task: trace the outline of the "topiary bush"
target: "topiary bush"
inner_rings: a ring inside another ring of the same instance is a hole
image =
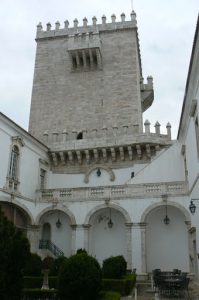
[[[94,300],[98,299],[99,293],[101,286],[101,269],[99,264],[96,259],[90,256],[85,253],[81,253],[72,256],[63,263],[58,277],[58,288],[60,299],[63,300],[67,299],[74,300]]]
[[[42,265],[42,261],[41,257],[37,254],[32,252],[29,258],[23,271],[23,274],[26,276],[40,276],[41,274]]]
[[[55,259],[54,260],[52,267],[51,267],[49,275],[52,276],[58,276],[60,269],[62,265],[67,259],[65,256],[61,256]]]
[[[123,256],[114,256],[116,257],[111,257],[104,260],[103,263],[102,271],[103,273],[103,278],[107,278],[118,279],[122,278],[126,273],[127,268],[127,264]]]

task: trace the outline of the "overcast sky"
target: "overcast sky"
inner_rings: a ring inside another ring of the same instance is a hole
[[[62,28],[64,26],[64,22],[67,18],[72,26],[75,17],[82,23],[82,19],[86,16],[90,24],[95,14],[100,24],[103,13],[107,16],[107,22],[110,22],[111,14],[115,13],[119,21],[120,15],[123,11],[129,21],[132,3],[132,0],[75,0],[71,1],[67,0],[0,0],[1,39],[0,48],[0,111],[7,115],[21,126],[27,130],[28,124],[33,76],[36,45],[35,41],[36,25],[41,21],[45,29],[47,21],[51,21],[52,25],[59,19]],[[143,74],[145,79],[149,75],[153,75],[154,81],[155,100],[153,104],[144,115],[144,121],[147,117],[153,127],[157,119],[162,126],[162,130],[164,133],[166,124],[169,120],[172,126],[172,137],[175,138],[177,133],[187,75],[199,7],[198,0],[133,0],[133,7],[137,14],[139,36],[140,38],[141,54]]]

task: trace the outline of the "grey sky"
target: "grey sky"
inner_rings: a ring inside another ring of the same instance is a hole
[[[27,130],[28,124],[36,45],[34,40],[36,32],[36,25],[41,21],[44,27],[49,20],[53,25],[59,19],[62,28],[67,18],[72,26],[75,17],[82,23],[82,19],[86,16],[90,24],[94,14],[101,23],[101,15],[106,14],[109,23],[111,14],[115,13],[118,20],[123,11],[126,15],[127,19],[130,19],[131,5],[131,0],[75,0],[71,1],[65,0],[34,0],[30,1],[24,0],[0,0],[1,39],[0,56],[0,110]],[[199,6],[197,0],[133,0],[134,9],[137,14],[138,26],[140,41],[143,74],[145,79],[149,74],[153,76],[154,80],[155,98],[154,103],[150,109],[144,114],[144,121],[147,117],[153,126],[157,120],[161,123],[163,132],[165,132],[165,126],[168,121],[172,124],[173,139],[176,137],[183,98],[185,85],[195,29]]]

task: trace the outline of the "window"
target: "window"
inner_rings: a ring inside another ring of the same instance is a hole
[[[45,189],[46,175],[46,170],[42,169],[40,169],[40,189]]]
[[[13,146],[11,153],[11,156],[9,169],[9,173],[8,175],[9,179],[11,179],[15,181],[17,181],[18,177],[18,173],[19,157],[19,150],[17,146]]]
[[[77,140],[83,139],[83,133],[81,132],[79,132],[77,136]]]
[[[102,60],[101,53],[99,48],[91,48],[89,49],[81,49],[70,51],[69,50],[70,53],[72,65],[72,71],[89,71],[93,70],[102,69]]]

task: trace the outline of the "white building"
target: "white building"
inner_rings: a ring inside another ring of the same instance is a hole
[[[145,85],[143,79],[135,13],[131,13],[131,21],[125,21],[125,15],[121,14],[121,22],[116,22],[113,14],[111,24],[106,23],[106,17],[102,16],[102,24],[98,24],[95,16],[90,26],[85,18],[81,28],[75,18],[73,28],[69,28],[67,20],[62,30],[58,21],[53,31],[49,23],[45,32],[39,23],[37,30],[37,49],[29,129],[30,134],[0,112],[0,147],[1,151],[0,198],[2,208],[5,213],[15,224],[26,232],[31,244],[31,250],[43,256],[49,254],[56,256],[62,254],[69,256],[79,248],[84,248],[101,262],[106,258],[115,255],[124,255],[129,269],[136,268],[138,274],[144,276],[153,269],[158,268],[169,270],[176,268],[198,275],[199,239],[199,210],[197,202],[199,195],[199,127],[198,123],[199,103],[199,22],[197,24],[185,93],[177,140],[171,140],[171,125],[167,123],[167,135],[161,134],[159,122],[155,124],[155,133],[150,133],[150,123],[145,121],[143,130],[142,114],[153,102],[153,80],[149,76]],[[195,213],[190,213],[190,202],[192,198],[192,209],[196,208]]]

